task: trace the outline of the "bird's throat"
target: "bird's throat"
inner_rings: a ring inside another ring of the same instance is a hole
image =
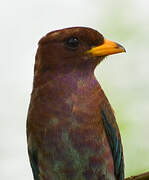
[[[80,89],[84,89],[85,87],[90,89],[94,87],[95,86],[99,86],[99,84],[96,79],[94,75],[94,70],[96,66],[96,64],[92,63],[82,63],[84,64],[74,65],[60,66],[52,68],[47,68],[47,70],[39,72],[38,74],[35,74],[34,81],[34,89],[38,88],[40,89],[44,87],[50,88],[52,91],[52,87],[54,87],[58,89],[59,88],[62,90],[63,87],[67,93],[67,91],[74,91]],[[50,86],[51,84],[52,86],[51,88]]]

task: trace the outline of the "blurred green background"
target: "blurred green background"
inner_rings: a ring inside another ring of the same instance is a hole
[[[97,67],[95,74],[106,94],[115,112],[121,133],[124,150],[125,160],[125,171],[126,177],[144,172],[149,170],[149,142],[148,144],[149,135],[149,63],[149,1],[145,0],[134,0],[116,1],[106,0],[102,1],[98,0],[64,0],[60,1],[44,0],[31,0],[21,1],[17,0],[11,1],[8,0],[1,2],[0,11],[1,24],[0,35],[1,42],[0,65],[0,80],[1,84],[0,103],[0,114],[1,118],[0,133],[0,159],[1,179],[5,180],[12,179],[16,179],[27,180],[32,179],[32,175],[27,154],[26,135],[26,120],[28,107],[32,86],[34,59],[37,47],[37,43],[40,38],[48,32],[56,29],[74,26],[87,26],[98,30],[107,38],[122,44],[126,48],[127,53],[110,56]]]

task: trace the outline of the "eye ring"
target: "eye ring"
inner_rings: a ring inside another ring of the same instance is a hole
[[[74,49],[78,48],[79,44],[79,41],[77,37],[72,37],[68,39],[67,38],[66,43],[67,47],[72,48],[70,49]]]

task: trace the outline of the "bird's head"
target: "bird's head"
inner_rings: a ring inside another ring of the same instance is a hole
[[[107,56],[113,54],[124,52],[125,52],[125,49],[119,44],[108,40],[104,38],[104,36],[95,30],[91,29],[92,28],[80,27],[71,27],[73,28],[68,28],[51,32],[49,33],[40,40],[38,50],[36,56],[35,72],[38,71],[47,71],[48,69],[52,69],[58,67],[58,68],[72,66],[72,67],[79,64],[89,63],[97,65],[100,62]]]

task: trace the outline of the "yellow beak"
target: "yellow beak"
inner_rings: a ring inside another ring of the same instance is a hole
[[[119,44],[115,42],[105,39],[104,38],[104,42],[103,44],[96,47],[94,47],[87,51],[88,54],[92,54],[94,56],[105,56],[118,53],[126,52],[125,48]]]

